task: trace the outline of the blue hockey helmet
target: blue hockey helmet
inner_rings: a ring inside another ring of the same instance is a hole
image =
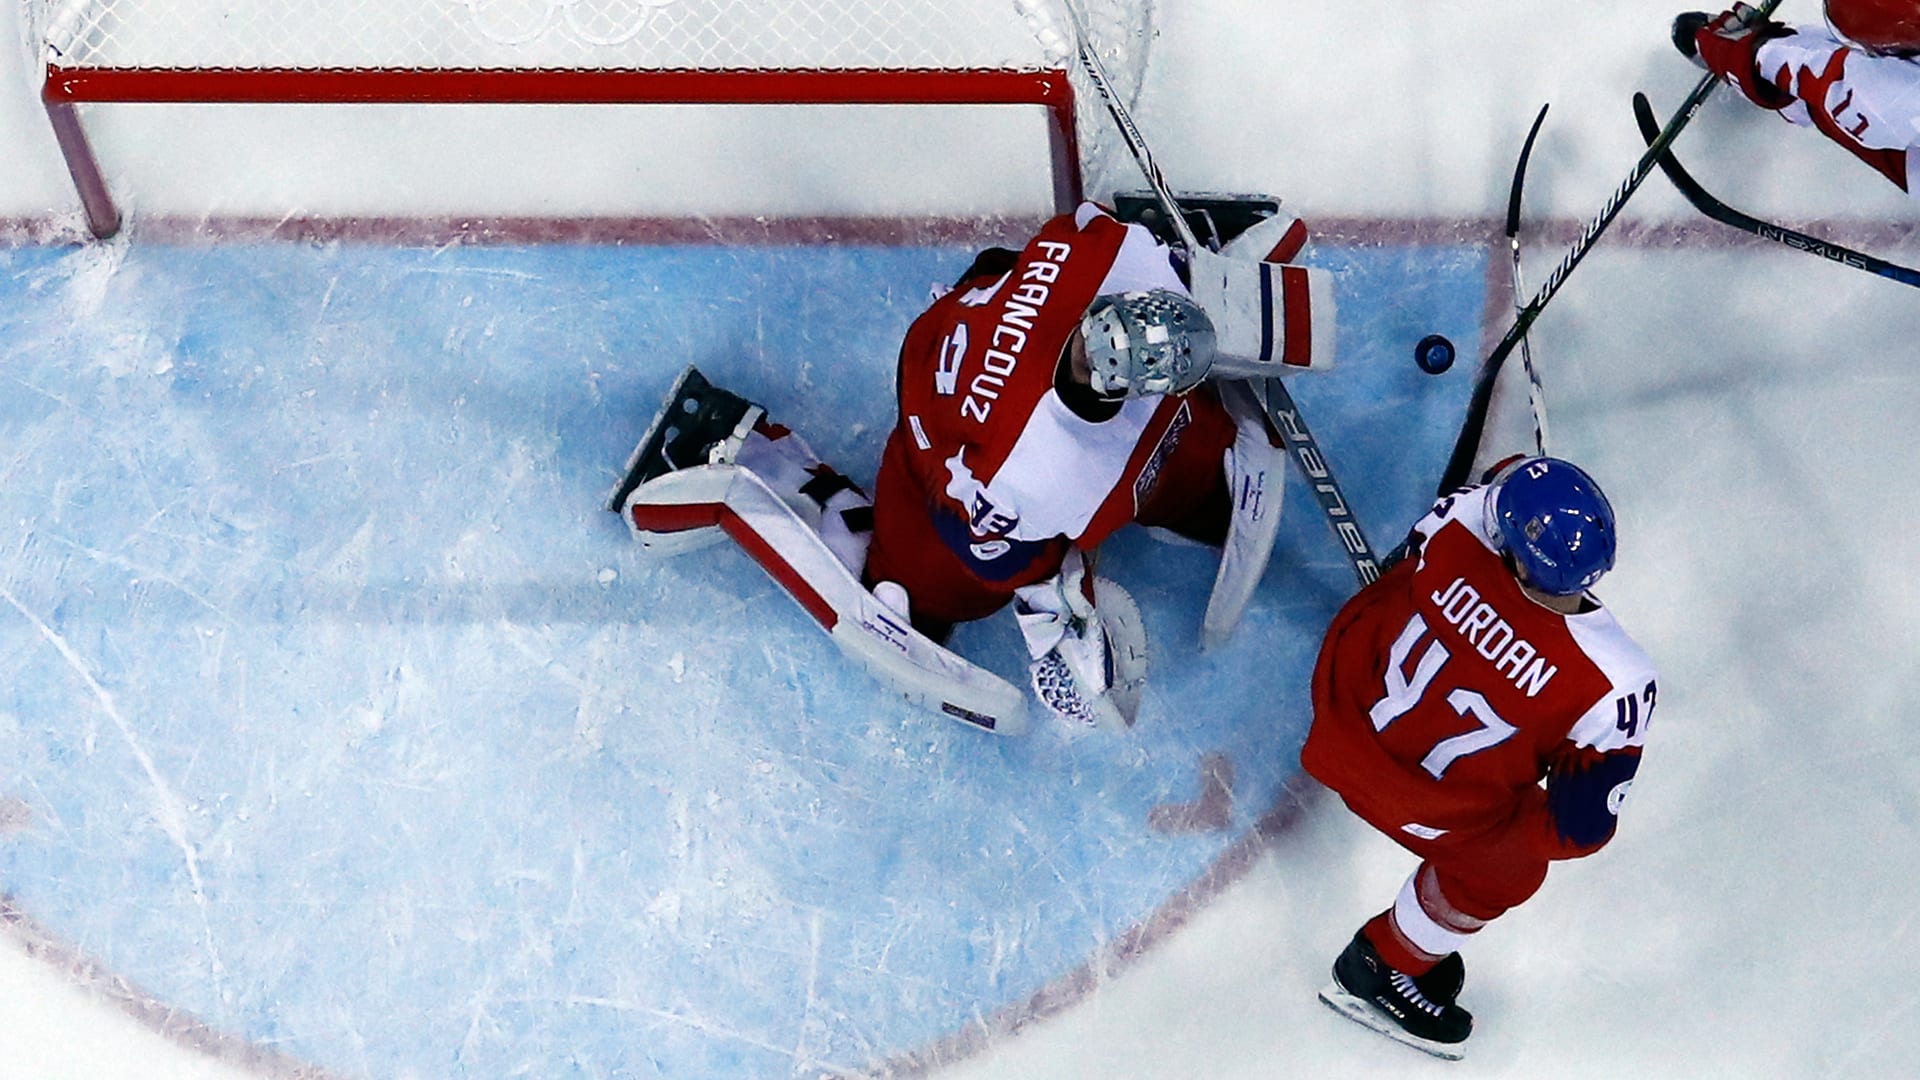
[[[1616,554],[1615,516],[1607,499],[1590,475],[1567,461],[1549,457],[1531,457],[1509,466],[1496,481],[1490,507],[1506,550],[1532,587],[1556,596],[1574,596],[1588,589],[1614,566]]]

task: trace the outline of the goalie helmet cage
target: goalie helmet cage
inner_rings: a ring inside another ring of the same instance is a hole
[[[119,231],[121,217],[82,124],[80,105],[106,103],[221,104],[320,104],[1032,105],[1048,114],[1051,185],[1056,210],[1078,201],[1087,176],[1113,157],[1095,92],[1080,89],[1073,26],[1060,0],[29,0],[29,30],[46,63],[42,99],[93,235],[104,239]],[[1152,37],[1155,0],[1078,0],[1092,39],[1123,95],[1137,95]]]

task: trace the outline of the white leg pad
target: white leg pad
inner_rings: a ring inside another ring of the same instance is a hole
[[[1224,466],[1235,504],[1216,579],[1202,623],[1201,644],[1208,651],[1226,642],[1238,624],[1270,560],[1284,501],[1286,450],[1271,444],[1264,415],[1251,388],[1243,383],[1220,383],[1221,398],[1238,426],[1235,441],[1225,454]]]
[[[976,728],[1006,736],[1025,733],[1025,694],[1011,683],[949,651],[913,629],[907,621],[865,589],[814,528],[752,471],[737,465],[711,465],[685,469],[663,475],[633,491],[623,509],[630,528],[650,551],[683,550],[729,536],[822,626],[842,652],[872,676],[910,702]],[[695,534],[696,542],[689,544],[684,534]]]
[[[714,508],[724,503],[725,496],[732,483],[731,466],[698,466],[667,473],[632,490],[620,510],[631,533],[648,553],[657,556],[673,556],[707,547],[726,539]]]

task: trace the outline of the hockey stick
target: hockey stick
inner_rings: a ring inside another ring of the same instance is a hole
[[[1374,581],[1382,573],[1379,561],[1291,395],[1279,378],[1264,378],[1264,407],[1270,420],[1283,435],[1289,452],[1304,474],[1362,587]],[[1120,99],[1091,46],[1089,30],[1074,0],[1060,0],[1072,22],[1078,59],[1141,170],[1182,246],[1189,251],[1203,250],[1126,106]]]
[[[1091,45],[1091,33],[1075,0],[1059,0],[1068,13],[1074,34],[1077,58],[1113,120],[1156,197],[1160,202],[1181,245],[1190,251],[1202,248],[1125,104],[1120,99],[1109,77]]]
[[[1467,483],[1483,432],[1494,386],[1500,368],[1548,303],[1608,227],[1720,81],[1711,72],[1701,78],[1600,211],[1534,297],[1519,313],[1514,323],[1480,367],[1464,424],[1436,492],[1442,496]],[[1764,0],[1749,22],[1765,19],[1779,6],[1781,0]]]
[[[1885,261],[1797,231],[1765,222],[1728,206],[1707,191],[1685,171],[1669,149],[1659,159],[1660,168],[1689,203],[1713,220],[1795,249],[1915,287],[1920,287],[1920,271]],[[1636,93],[1632,102],[1643,137],[1651,141],[1657,131],[1656,121],[1651,104],[1643,93]]]
[[[1527,135],[1517,161],[1510,188],[1505,229],[1510,251],[1512,271],[1510,281],[1516,315],[1523,307],[1524,289],[1519,234],[1525,173],[1535,141],[1551,104],[1543,104]],[[1523,367],[1529,383],[1529,404],[1533,421],[1535,453],[1547,454],[1548,436],[1543,386],[1531,352],[1529,339],[1523,335],[1520,347]]]

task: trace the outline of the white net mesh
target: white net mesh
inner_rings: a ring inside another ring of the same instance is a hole
[[[1089,193],[1109,193],[1113,176],[1132,169],[1103,107],[1076,62],[1074,25],[1059,0],[28,0],[29,22],[49,66],[65,70],[256,71],[710,71],[973,70],[1027,72],[1066,71],[1075,91],[1081,164]],[[1131,104],[1139,92],[1154,31],[1154,0],[1078,0],[1091,42],[1121,98]]]
[[[1134,112],[1142,89],[1155,34],[1155,0],[1073,0],[1081,16],[1077,23],[1062,5],[1065,0],[1013,0],[1049,59],[1049,67],[1066,70],[1073,88],[1080,157],[1086,196],[1106,201],[1117,189],[1141,187],[1145,179],[1077,57],[1076,25],[1085,27],[1088,43],[1124,107]]]
[[[1060,0],[940,0],[30,0],[51,62],[71,68],[256,69],[891,69],[900,68],[1034,70],[1062,67],[1059,42],[1071,41],[1064,15],[1044,10]],[[1086,0],[1087,13],[1103,48],[1113,55],[1116,80],[1132,69],[1126,54],[1150,34],[1150,0]],[[1051,23],[1058,41],[1049,48],[1038,37]]]

